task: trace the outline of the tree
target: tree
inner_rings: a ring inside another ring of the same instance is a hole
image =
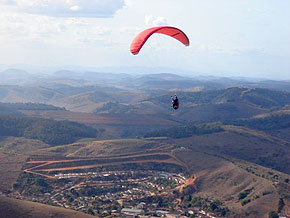
[[[89,208],[88,210],[88,214],[95,215],[94,210],[93,212],[92,208]]]
[[[272,211],[270,212],[269,213],[269,218],[279,218],[279,215],[276,213],[278,212]]]
[[[211,202],[210,205],[210,209],[211,211],[215,211],[218,207],[215,202]]]
[[[282,197],[281,199],[280,197],[278,205],[278,212],[280,213],[283,208],[285,204]]]
[[[44,179],[42,178],[37,178],[36,180],[36,184],[43,187],[47,187],[48,185]]]

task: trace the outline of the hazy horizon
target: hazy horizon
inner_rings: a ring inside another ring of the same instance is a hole
[[[225,0],[216,1],[202,0],[161,0],[157,1],[153,0],[97,0],[45,1],[1,0],[0,5],[0,42],[0,65],[17,65],[21,63],[26,65],[45,66],[52,68],[64,68],[64,66],[80,66],[84,68],[116,68],[139,67],[168,68],[194,72],[207,76],[216,76],[258,78],[281,80],[290,79],[290,2],[281,0],[276,1],[246,0],[231,1]],[[158,34],[151,37],[138,55],[134,56],[128,51],[131,42],[138,32],[149,27],[163,25],[175,26],[181,29],[188,35],[191,44],[188,48],[169,37]]]

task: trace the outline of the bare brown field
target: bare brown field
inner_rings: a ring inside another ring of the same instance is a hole
[[[272,136],[262,131],[250,129],[245,127],[240,126],[224,125],[223,124],[222,128],[227,131],[236,133],[241,134],[247,134],[253,136],[259,137],[265,139],[274,143],[275,143],[279,142],[277,143],[284,144],[288,142],[278,137]]]
[[[24,111],[27,115],[34,116],[40,116],[46,118],[58,120],[68,120],[87,124],[110,125],[177,125],[177,122],[168,120],[156,117],[157,116],[143,115],[141,116],[137,114],[98,114],[86,113],[66,111]]]
[[[132,161],[125,161],[112,163],[102,164],[89,165],[72,167],[58,168],[40,169],[32,171],[28,170],[25,171],[28,172],[32,173],[43,172],[57,172],[61,171],[62,172],[81,169],[87,169],[106,166],[111,166],[124,164],[139,163],[170,163],[178,165],[180,165],[180,163],[173,159],[163,160],[154,159],[156,160],[152,160]],[[40,173],[39,174],[40,176]]]
[[[195,175],[191,175],[191,177],[185,180],[185,184],[181,185],[176,187],[176,191],[177,189],[181,194],[185,188],[189,186],[195,187],[194,188],[196,191],[197,189],[195,185],[195,182],[197,178],[197,176]]]
[[[188,167],[195,176],[194,182],[194,186],[196,190],[196,194],[205,197],[209,196],[223,201],[228,208],[238,214],[240,214],[234,217],[245,217],[258,218],[265,217],[269,211],[277,209],[278,202],[280,197],[278,191],[273,182],[250,173],[230,162],[224,159],[206,154],[202,152],[194,151],[179,151],[175,153],[177,158],[182,158],[182,161],[188,165]],[[252,190],[246,199],[250,199],[250,202],[243,206],[238,198],[239,193],[249,189]]]
[[[186,168],[185,164],[180,161],[170,152],[157,152],[155,153],[124,155],[115,157],[111,156],[95,158],[64,160],[29,160],[25,163],[28,165],[24,170],[24,172],[44,176],[48,178],[54,178],[46,174],[52,172],[63,172],[67,171],[87,169],[106,166],[111,166],[124,164],[141,163],[168,163],[178,165]],[[29,164],[37,164],[30,168]]]
[[[28,156],[20,154],[3,152],[4,151],[0,151],[0,176],[1,174],[0,178],[0,191],[5,191],[11,188],[12,184],[16,181],[19,175],[22,171],[22,168],[25,163]]]
[[[141,139],[118,139],[116,140],[110,140],[96,141],[88,143],[85,147],[83,147],[68,155],[70,157],[77,157],[81,156],[90,157],[109,156],[116,155],[120,156],[121,155],[144,153],[155,153],[159,150],[160,151],[170,151],[173,147],[172,145],[164,143],[161,141]]]
[[[175,126],[180,124],[173,120],[166,119],[161,116],[152,115],[128,113],[112,114],[98,114],[77,112],[67,111],[23,111],[26,115],[45,118],[57,120],[67,120],[82,123],[90,126],[97,129],[102,129],[106,130],[97,138],[107,139],[118,138],[126,136],[129,132],[130,136],[142,135],[146,132],[151,131],[154,129],[165,129],[169,126]]]
[[[79,212],[62,208],[60,208],[43,204],[21,200],[13,199],[1,196],[0,197],[0,216],[4,218],[38,218],[42,217],[47,218],[45,217],[62,218],[90,218],[95,217],[97,216],[93,216]]]
[[[274,137],[270,136],[265,136],[258,131],[245,131],[246,129],[235,128],[231,130],[212,134],[198,135],[187,138],[173,140],[175,143],[195,151],[201,151],[206,152],[213,155],[224,155],[229,156],[243,160],[249,161],[266,167],[270,167],[282,172],[286,173],[290,173],[289,165],[290,159],[290,152],[289,147],[283,140],[279,140]]]
[[[76,158],[113,157],[131,155],[136,154],[140,154],[155,153],[168,151],[169,153],[174,147],[174,145],[166,143],[166,139],[116,139],[112,140],[100,140],[88,142],[81,142],[70,144],[41,149],[34,153],[41,156],[64,156],[68,158]]]

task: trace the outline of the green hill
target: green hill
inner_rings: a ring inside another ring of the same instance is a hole
[[[281,107],[290,104],[290,92],[279,91],[257,88],[252,89],[248,88],[233,87],[233,88],[222,89],[218,90],[205,91],[193,92],[179,92],[178,95],[181,102],[182,108],[192,107],[193,105],[212,104],[237,103],[241,103],[249,105],[254,105],[255,107],[264,108]],[[157,104],[166,105],[168,104],[168,95],[163,95],[155,97],[147,99]]]
[[[173,127],[169,129],[157,131],[150,132],[144,135],[145,138],[152,137],[165,137],[178,138],[182,138],[189,137],[195,135],[200,135],[207,134],[224,131],[225,130],[221,127],[221,123],[216,122],[218,123],[212,123],[196,124],[184,126]]]
[[[1,103],[0,101],[0,114],[4,115],[21,116],[25,116],[23,112],[22,114],[22,111],[27,111],[44,110],[48,111],[50,110],[54,111],[61,110],[66,110],[63,108],[58,107],[51,105],[43,104],[25,103]]]
[[[290,126],[290,114],[286,114],[280,113],[282,114],[275,114],[268,116],[264,116],[256,117],[248,119],[244,119],[227,122],[230,124],[240,126],[244,126],[255,129],[262,130],[275,130],[289,128]]]
[[[67,121],[58,121],[46,119],[35,118],[21,117],[0,115],[0,130],[1,128],[0,136],[8,136],[23,137],[31,139],[36,139],[48,144],[53,145],[67,144],[75,141],[79,138],[89,137],[93,138],[97,136],[97,130],[94,129],[79,123]]]

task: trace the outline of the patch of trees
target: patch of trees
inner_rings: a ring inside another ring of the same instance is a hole
[[[85,186],[86,187],[82,187],[80,191],[78,192],[80,192],[82,196],[87,196],[91,197],[92,196],[96,196],[103,195],[109,193],[114,193],[119,192],[125,190],[125,188],[120,187],[122,186],[105,187],[101,187]]]
[[[273,211],[271,211],[270,213],[269,211],[268,217],[271,218],[279,218],[279,216],[277,212]]]
[[[21,116],[23,116],[25,115],[21,113],[14,109],[9,107],[4,103],[0,103],[0,114],[5,115]]]
[[[109,102],[105,104],[100,108],[97,108],[95,111],[95,113],[97,113],[101,112],[106,111],[110,114],[129,113],[132,108],[132,106],[129,106],[117,103],[111,102]]]
[[[22,173],[18,178],[16,183],[13,184],[13,189],[17,189],[17,190],[21,191],[25,190],[25,194],[35,196],[33,195],[43,194],[52,190],[52,188],[51,186],[45,178],[40,177],[25,173]]]
[[[239,193],[238,196],[238,200],[240,200],[244,199],[250,194],[253,189],[248,189],[244,191]]]
[[[227,122],[226,124],[229,124],[239,126],[244,126],[255,129],[262,130],[274,130],[288,128],[290,127],[290,115],[288,114],[284,114],[280,115],[274,115],[262,118],[246,119],[244,119],[232,121]]]
[[[92,138],[97,136],[97,130],[94,129],[83,124],[67,121],[58,121],[47,119],[20,117],[12,116],[0,115],[0,130],[1,128],[0,136],[5,136],[24,137],[30,139],[36,139],[48,144],[53,145],[69,144],[75,141],[79,138],[83,138],[88,137]]]
[[[147,133],[144,137],[148,138],[149,137],[162,137],[181,138],[190,137],[194,135],[200,135],[207,134],[224,131],[224,130],[221,126],[221,122],[215,122],[211,123],[197,124],[184,126],[169,128],[171,129],[156,131]]]
[[[224,206],[222,202],[218,200],[214,200],[207,198],[203,198],[198,196],[192,195],[184,195],[186,196],[181,196],[182,202],[183,207],[187,207],[188,208],[193,207],[197,207],[207,211],[213,212],[223,217],[227,216],[230,212],[228,208]]]
[[[186,169],[179,165],[171,163],[153,162],[141,162],[139,163],[127,163],[115,165],[111,165],[99,167],[89,169],[86,170],[88,171],[104,172],[105,171],[120,171],[125,170],[123,171],[130,170],[135,171],[139,170],[148,171],[161,171],[173,173],[182,173],[186,172]],[[85,169],[81,171],[86,171]]]
[[[159,207],[168,207],[172,206],[173,202],[174,199],[173,199],[168,196],[164,197],[166,196],[160,196],[156,195],[154,196],[147,196],[139,200],[139,202],[143,202],[147,204],[155,204]]]
[[[0,103],[0,106],[5,106],[7,108],[14,110],[59,110],[65,110],[65,108],[58,107],[51,105],[44,104],[38,103]]]
[[[278,212],[280,213],[284,207],[285,205],[283,198],[280,198],[278,204]]]

